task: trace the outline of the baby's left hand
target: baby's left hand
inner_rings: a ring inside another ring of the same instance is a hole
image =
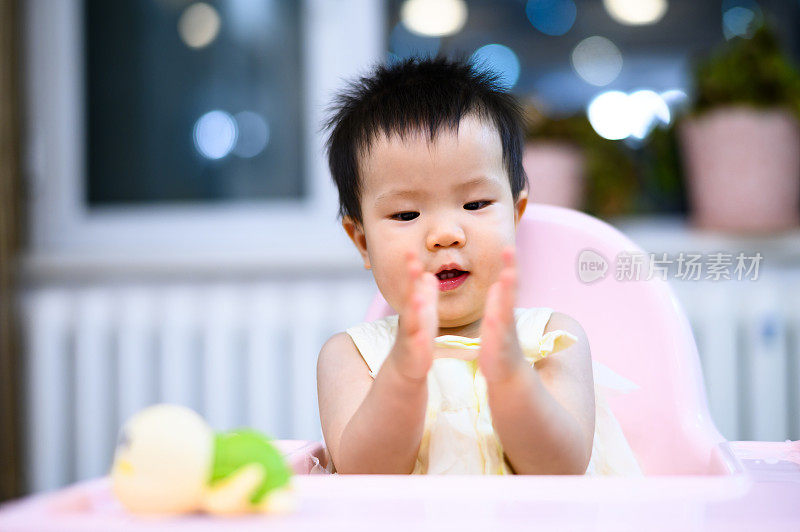
[[[481,346],[478,359],[479,367],[489,386],[494,382],[506,381],[517,375],[519,371],[525,367],[525,359],[518,340],[514,312],[517,287],[517,277],[514,247],[508,247],[503,250],[504,267],[498,279],[489,289],[481,328]]]

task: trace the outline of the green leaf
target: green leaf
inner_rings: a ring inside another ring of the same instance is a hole
[[[734,38],[713,55],[696,64],[695,69],[695,112],[701,113],[715,107],[726,105],[749,105],[760,108],[767,107],[785,107],[800,118],[800,72],[782,50],[773,29],[765,23],[756,30],[751,38]]]

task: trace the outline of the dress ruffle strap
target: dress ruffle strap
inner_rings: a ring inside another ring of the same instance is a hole
[[[521,338],[521,346],[526,359],[532,364],[550,355],[563,350],[571,346],[577,342],[577,337],[567,331],[561,330],[556,330],[545,333],[538,341],[525,341]]]
[[[523,351],[524,356],[529,360],[537,361],[549,355],[565,349],[577,342],[577,338],[570,333],[562,330],[555,330],[545,334],[537,341],[528,341],[520,340],[521,347]],[[450,348],[470,350],[479,350],[481,343],[480,338],[470,338],[453,335],[443,335],[434,339],[437,346]]]

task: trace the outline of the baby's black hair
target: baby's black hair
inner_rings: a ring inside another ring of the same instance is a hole
[[[390,64],[379,64],[371,74],[355,81],[335,97],[330,116],[324,126],[330,133],[327,143],[329,168],[339,193],[339,217],[348,216],[362,225],[360,201],[359,156],[368,153],[371,144],[379,134],[404,136],[412,132],[426,131],[432,142],[440,128],[447,127],[457,131],[461,119],[472,113],[493,124],[501,139],[503,160],[507,170],[514,202],[528,182],[522,166],[523,118],[521,107],[513,95],[502,85],[498,74],[478,66],[472,61],[442,57],[428,58],[413,57]]]

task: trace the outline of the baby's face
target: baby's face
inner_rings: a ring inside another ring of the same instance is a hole
[[[461,122],[457,133],[446,128],[439,131],[434,142],[430,143],[424,133],[410,136],[404,141],[396,137],[377,139],[371,147],[370,153],[361,163],[361,202],[363,230],[345,218],[343,225],[361,252],[366,267],[372,269],[377,286],[389,304],[398,312],[402,307],[406,250],[416,251],[425,271],[435,274],[451,263],[468,273],[449,281],[440,280],[439,327],[458,327],[472,323],[482,317],[488,288],[496,281],[503,266],[501,252],[505,246],[514,245],[516,225],[526,206],[527,194],[523,191],[515,205],[502,156],[501,140],[494,127],[472,116],[467,116]]]

